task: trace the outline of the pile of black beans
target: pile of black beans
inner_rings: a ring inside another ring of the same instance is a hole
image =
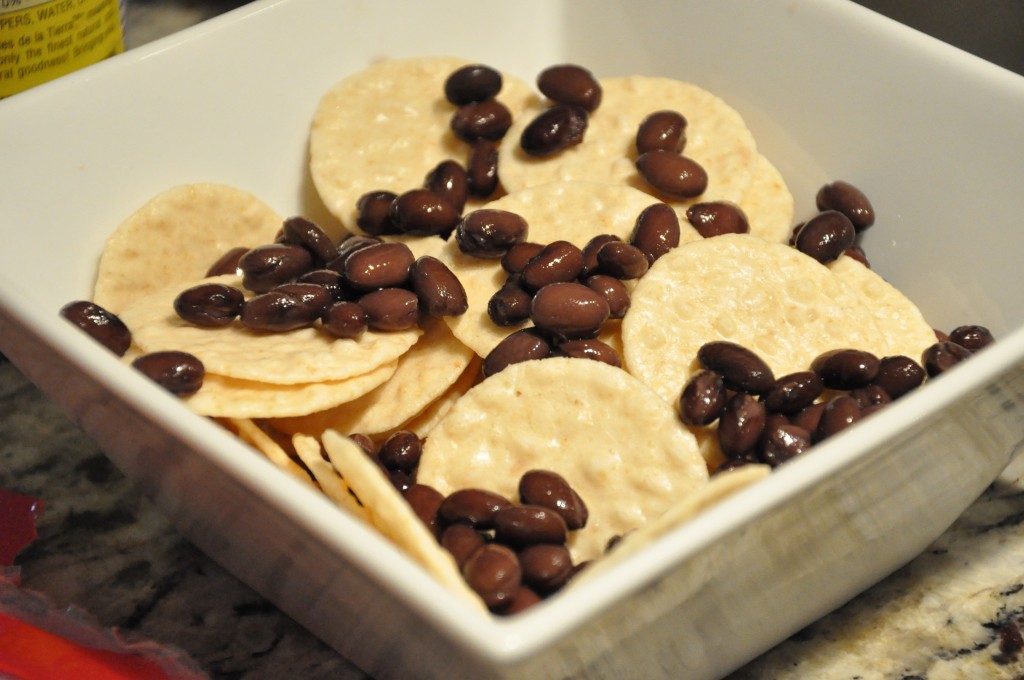
[[[567,545],[569,532],[583,528],[587,523],[588,511],[585,503],[562,476],[548,470],[530,470],[518,482],[518,502],[488,490],[475,488],[457,490],[445,496],[434,488],[414,481],[423,442],[411,431],[397,431],[378,445],[364,435],[352,436],[372,460],[376,461],[441,545],[451,553],[466,582],[496,614],[507,615],[521,611],[560,590],[586,563],[574,564]]]
[[[234,252],[233,257],[220,259],[206,274],[242,273],[242,286],[257,294],[246,301],[242,290],[225,284],[203,283],[181,292],[174,301],[175,312],[186,322],[207,327],[225,326],[238,318],[243,328],[264,332],[283,332],[316,325],[337,338],[358,338],[364,331],[399,331],[417,326],[421,313],[437,317],[463,314],[468,307],[464,288],[448,267],[432,256],[415,257],[408,245],[398,242],[385,242],[376,237],[350,236],[337,245],[314,223],[300,216],[286,219],[276,242]]]

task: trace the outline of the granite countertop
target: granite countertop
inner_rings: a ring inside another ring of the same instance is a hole
[[[59,606],[75,605],[92,613],[102,625],[123,629],[184,650],[213,678],[363,678],[368,677],[187,542],[79,430],[10,364],[0,363],[0,487],[43,499],[47,509],[39,525],[39,538],[18,556],[23,587],[43,593]],[[962,678],[1024,680],[1024,460],[1022,456],[923,554],[884,581],[730,676],[730,680],[846,679],[941,680]],[[241,4],[238,0],[133,0],[128,17],[128,47],[133,47]],[[985,56],[1019,71],[1024,64],[1018,39]],[[867,2],[905,21],[908,2]],[[985,6],[1012,13],[1019,28],[1022,3],[993,3]],[[933,22],[951,2],[924,4]],[[978,53],[993,47],[992,32],[980,36]]]

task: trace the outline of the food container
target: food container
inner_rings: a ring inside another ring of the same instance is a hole
[[[1024,442],[1024,289],[1018,284],[1017,255],[1024,251],[1019,161],[1024,155],[1024,79],[846,2],[828,0],[568,2],[537,0],[488,7],[486,13],[459,2],[406,3],[323,0],[264,0],[0,103],[0,153],[8,170],[0,187],[0,349],[59,404],[198,546],[375,677],[669,677],[718,678],[858,593],[919,553],[983,491]],[[973,322],[988,326],[1000,340],[968,362],[722,503],[604,574],[513,618],[486,618],[446,591],[388,542],[135,373],[57,316],[63,303],[88,296],[103,242],[117,224],[149,197],[175,184],[212,180],[245,188],[282,213],[328,219],[309,180],[307,146],[311,115],[327,87],[378,58],[439,54],[465,56],[531,80],[544,66],[572,60],[603,76],[658,74],[692,81],[722,96],[743,114],[764,153],[779,167],[796,196],[798,219],[812,215],[815,190],[827,181],[845,178],[868,193],[880,218],[863,239],[874,268],[917,302],[937,329]]]

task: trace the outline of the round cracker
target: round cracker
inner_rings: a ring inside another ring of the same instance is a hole
[[[728,200],[739,203],[751,181],[756,152],[754,139],[739,113],[715,95],[693,84],[663,77],[632,76],[601,80],[602,100],[597,110],[590,114],[583,142],[550,157],[538,158],[527,155],[521,149],[520,138],[527,125],[552,103],[546,100],[539,101],[523,111],[503,139],[500,149],[499,177],[506,190],[512,192],[531,186],[559,180],[586,180],[628,184],[653,194],[654,190],[640,177],[635,168],[635,140],[638,128],[645,117],[658,110],[676,110],[687,119],[685,155],[698,162],[706,171],[709,177],[707,189],[698,200]]]
[[[100,259],[93,297],[93,301],[116,314],[130,303],[171,283],[187,283],[203,277],[209,269],[225,252],[235,247],[252,247],[271,242],[284,221],[276,212],[251,194],[227,185],[207,183],[174,187],[155,196],[124,221],[108,239]]]
[[[750,464],[712,475],[707,483],[679,499],[654,520],[623,536],[605,556],[586,568],[571,582],[573,586],[596,577],[646,547],[672,530],[728,497],[771,474],[771,467],[760,464]]]
[[[329,428],[345,434],[378,434],[395,428],[419,414],[444,393],[457,381],[475,356],[474,352],[454,338],[447,326],[441,320],[433,320],[426,325],[424,333],[413,347],[398,360],[397,368],[386,382],[359,397],[334,407],[297,418],[288,418],[275,421],[273,426],[285,432],[300,432],[319,435]]]
[[[934,330],[924,317],[919,308],[900,291],[889,283],[881,276],[855,259],[844,255],[828,265],[835,276],[852,289],[865,301],[873,313],[878,326],[888,340],[890,354],[901,354],[919,361],[924,350],[936,341]]]
[[[217,422],[255,449],[264,455],[276,466],[298,480],[310,486],[314,486],[309,474],[293,460],[279,443],[252,420],[247,418],[229,418],[225,419],[217,419]]]
[[[490,203],[488,208],[510,211],[524,218],[529,226],[526,240],[545,245],[557,240],[568,241],[582,248],[593,236],[610,233],[624,240],[629,239],[638,216],[644,209],[658,202],[648,194],[630,187],[596,182],[573,181],[553,183],[531,187],[505,196]],[[487,305],[492,295],[501,287],[507,276],[498,260],[476,258],[461,253],[455,239],[449,239],[440,256],[457,275],[465,288],[469,307],[466,313],[457,317],[446,317],[447,322],[458,339],[483,358],[507,335],[530,324],[509,328],[495,325],[487,315]],[[701,239],[699,233],[680,215],[680,242]]]
[[[669,402],[675,403],[687,381],[698,368],[697,352],[705,342],[721,340],[735,342],[757,353],[778,376],[807,369],[819,354],[836,348],[857,348],[885,356],[889,345],[867,304],[826,267],[791,247],[744,234],[728,234],[689,243],[672,251],[655,262],[633,291],[632,304],[622,323],[623,357],[627,369]]]
[[[301,416],[359,399],[385,382],[394,375],[399,362],[397,360],[375,368],[367,373],[340,380],[285,385],[244,380],[206,373],[202,387],[198,392],[183,398],[183,402],[196,413],[207,416],[245,418],[281,418],[291,416]]]
[[[706,483],[707,470],[692,434],[681,424],[673,409],[640,382],[621,369],[587,359],[551,358],[514,364],[471,388],[427,437],[417,473],[418,481],[436,488],[445,495],[462,488],[484,488],[516,500],[518,482],[525,472],[536,469],[551,470],[563,476],[589,507],[588,525],[570,535],[569,547],[576,562],[601,556],[609,539],[641,526],[665,510],[675,499]]]
[[[778,169],[763,154],[757,154],[752,181],[739,204],[747,216],[751,234],[774,242],[787,243],[793,228],[794,199]]]
[[[316,190],[329,211],[350,230],[356,232],[356,202],[365,192],[383,190],[400,193],[422,186],[427,174],[443,160],[454,159],[464,165],[469,153],[469,145],[455,137],[448,126],[456,107],[444,98],[444,82],[453,71],[470,62],[452,57],[428,57],[381,61],[340,81],[323,96],[316,109],[310,135],[310,169]],[[503,73],[503,86],[496,98],[516,116],[535,96],[527,85],[516,78]]]
[[[173,301],[180,292],[193,284],[169,286],[129,305],[120,316],[132,332],[134,341],[142,351],[181,350],[200,358],[208,372],[232,378],[285,385],[341,380],[365,374],[381,366],[395,361],[415,343],[421,332],[418,328],[392,332],[365,331],[358,339],[337,339],[315,326],[281,333],[266,333],[247,330],[238,323],[216,328],[195,326],[180,319],[173,309]],[[241,288],[241,276],[227,275],[202,280]],[[252,292],[243,291],[248,299]]]

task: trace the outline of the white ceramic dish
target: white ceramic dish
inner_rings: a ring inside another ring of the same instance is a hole
[[[420,3],[313,0],[266,0],[0,103],[0,230],[0,349],[62,406],[199,546],[376,677],[719,677],[857,593],[914,556],[947,527],[1002,469],[1024,439],[1024,288],[1018,284],[1017,256],[1024,252],[1020,158],[1024,157],[1024,80],[846,2],[819,0],[687,2],[556,2],[533,0],[486,7],[448,0]],[[129,370],[58,317],[60,305],[89,295],[96,259],[109,230],[148,197],[179,182],[218,181],[246,188],[283,213],[324,218],[305,169],[308,124],[318,99],[331,84],[375,58],[441,53],[470,57],[529,79],[547,64],[575,60],[603,76],[648,73],[689,79],[720,94],[744,114],[764,152],[785,174],[806,217],[813,209],[814,190],[828,180],[846,178],[868,192],[880,216],[865,240],[873,265],[920,304],[935,327],[983,322],[1001,341],[958,369],[709,512],[609,573],[510,620],[482,620],[377,535],[259,459],[238,442]]]

